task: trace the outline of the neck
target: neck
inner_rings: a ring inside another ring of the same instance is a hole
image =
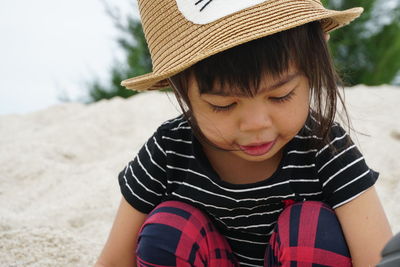
[[[244,184],[262,181],[272,176],[278,167],[282,157],[282,151],[277,152],[273,157],[263,161],[250,161],[243,159],[229,151],[225,151],[214,147],[208,144],[202,144],[203,150],[213,168],[219,176],[221,180],[235,184]]]

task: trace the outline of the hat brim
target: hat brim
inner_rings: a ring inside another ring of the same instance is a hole
[[[284,1],[277,1],[274,7],[274,13],[268,12],[268,4],[262,4],[254,8],[241,12],[240,16],[233,15],[226,19],[228,22],[221,20],[215,23],[215,27],[209,27],[210,31],[197,40],[202,40],[201,44],[197,41],[191,46],[185,46],[195,52],[185,58],[177,59],[171,55],[170,59],[164,60],[176,61],[171,64],[166,64],[150,73],[122,81],[121,85],[127,88],[140,91],[147,90],[156,90],[169,87],[167,79],[176,74],[193,65],[203,59],[220,52],[244,43],[308,23],[314,21],[321,21],[323,30],[328,33],[346,25],[361,15],[363,8],[358,7],[340,11],[326,9],[321,6],[309,5],[293,7],[291,11],[293,15],[282,16],[288,3]],[[228,24],[235,27],[227,27],[223,23]],[[282,7],[280,12],[279,2]],[[198,46],[197,50],[193,46]],[[264,26],[268,23],[268,27]]]

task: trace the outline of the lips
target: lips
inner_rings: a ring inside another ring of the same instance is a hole
[[[269,152],[275,143],[276,141],[275,139],[274,141],[265,143],[255,144],[245,146],[239,145],[240,149],[245,153],[252,156],[260,156],[265,154]]]

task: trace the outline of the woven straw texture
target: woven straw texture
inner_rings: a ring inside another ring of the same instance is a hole
[[[343,11],[326,10],[318,0],[271,0],[233,14],[208,24],[194,24],[186,19],[179,11],[174,0],[139,0],[139,6],[143,28],[150,52],[153,65],[153,72],[123,81],[122,85],[129,89],[142,90],[162,89],[168,86],[166,79],[178,73],[203,59],[220,52],[246,42],[305,24],[312,21],[321,20],[325,32],[329,32],[350,23],[362,13],[363,8],[354,8]]]

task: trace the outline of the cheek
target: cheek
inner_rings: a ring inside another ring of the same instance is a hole
[[[229,120],[223,120],[216,118],[218,116],[204,114],[200,113],[195,114],[196,120],[198,125],[200,129],[207,139],[211,141],[216,144],[221,144],[225,143],[229,140],[233,134],[234,129],[229,122]]]
[[[206,134],[207,138],[209,135],[214,135],[219,131],[218,128],[215,127],[215,122],[207,116],[205,115],[197,114],[196,117],[197,122],[199,127],[205,136]]]
[[[286,138],[284,139],[290,139],[294,137],[303,127],[307,119],[309,112],[310,105],[309,104],[309,100],[308,93],[304,92],[304,93],[298,96],[294,101],[290,107],[286,112],[282,113],[278,123],[281,130],[281,134]]]
[[[197,125],[203,135],[209,140],[214,143],[221,143],[221,140],[225,140],[225,137],[222,137],[222,133],[225,133],[227,129],[226,129],[225,125],[221,124],[220,118],[218,120],[218,115],[213,113],[205,103],[200,100],[199,96],[194,93],[194,89],[193,88],[189,90],[188,98],[191,104],[191,111],[196,120]]]
[[[308,116],[310,108],[310,91],[307,87],[307,89],[305,89],[305,92],[303,96],[300,101],[298,111],[301,116],[299,117],[303,117],[303,124],[304,124]]]

